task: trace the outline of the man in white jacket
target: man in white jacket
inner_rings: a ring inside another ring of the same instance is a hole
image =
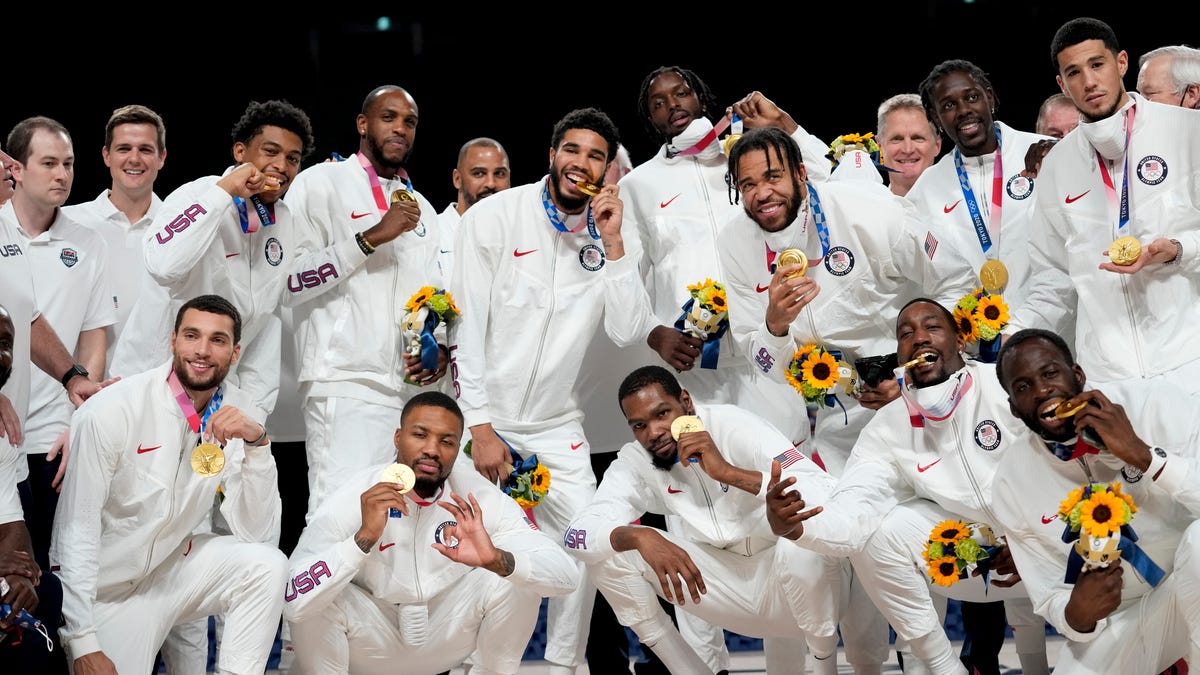
[[[633,371],[623,381],[617,396],[636,441],[626,444],[608,469],[592,502],[575,517],[565,535],[564,546],[584,562],[622,624],[629,626],[672,672],[695,673],[711,671],[684,640],[656,599],[660,596],[709,623],[747,636],[806,639],[817,673],[836,673],[839,610],[850,584],[850,566],[843,560],[819,555],[779,540],[770,530],[763,508],[769,471],[795,477],[818,504],[835,481],[763,418],[733,405],[696,403],[675,377],[659,365],[649,365]],[[672,531],[630,524],[646,512],[678,517]],[[678,432],[681,423],[692,423],[694,431]]]
[[[277,548],[280,514],[276,470],[263,422],[265,415],[243,391],[224,380],[240,356],[241,318],[235,307],[221,296],[204,295],[186,302],[177,313],[170,362],[121,380],[89,399],[73,416],[71,434],[73,450],[55,520],[49,561],[64,586],[62,641],[78,673],[149,672],[168,630],[176,624],[221,613],[225,620],[218,668],[220,673],[263,673],[284,603],[277,590],[286,583],[286,559]],[[220,509],[233,534],[196,533],[212,509],[219,489]]]
[[[1029,429],[994,476],[992,509],[1006,533],[1013,558],[1036,608],[1067,640],[1057,658],[1055,673],[1160,673],[1191,653],[1200,641],[1200,559],[1197,555],[1200,507],[1195,486],[1200,429],[1195,402],[1177,387],[1135,381],[1091,387],[1064,340],[1050,331],[1027,328],[1010,337],[1001,351],[995,372],[1008,395],[1012,410]],[[1110,484],[1130,499],[1132,516],[1118,546],[1121,555],[1104,567],[1080,573],[1082,562],[1061,512],[1064,501],[1085,484]],[[1070,409],[1083,405],[1071,418],[1055,415],[1060,406]]]
[[[285,592],[285,617],[290,623],[296,654],[292,672],[309,674],[433,673],[450,669],[470,658],[472,673],[516,673],[537,620],[541,598],[571,592],[580,582],[579,568],[559,546],[534,525],[515,502],[487,481],[467,462],[457,462],[463,426],[462,412],[452,398],[438,391],[420,393],[407,402],[394,435],[395,461],[412,469],[414,481],[403,494],[385,471],[394,465],[382,464],[356,471],[317,509],[291,557],[291,576]]]

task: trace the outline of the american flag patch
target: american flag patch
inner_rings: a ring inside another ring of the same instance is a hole
[[[539,531],[540,528],[527,516],[523,516],[524,521],[525,521],[531,530]]]
[[[932,232],[928,231],[924,243],[924,250],[931,261],[934,257],[935,252],[938,245],[938,240],[933,236]]]
[[[799,450],[794,447],[792,447],[787,450],[773,459],[780,462],[781,468],[786,468],[800,460],[804,459],[804,455]]]

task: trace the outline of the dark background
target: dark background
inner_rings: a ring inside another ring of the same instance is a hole
[[[311,8],[283,2],[141,7],[119,4],[103,9],[5,9],[0,16],[5,72],[0,89],[0,137],[25,116],[44,114],[63,122],[72,131],[77,159],[76,178],[69,204],[90,200],[111,182],[100,157],[105,119],[114,108],[131,103],[146,104],[165,117],[168,159],[155,187],[160,197],[195,177],[222,172],[230,163],[230,130],[249,101],[284,98],[304,109],[312,118],[317,144],[305,167],[337,152],[347,156],[358,148],[355,119],[366,93],[379,84],[398,84],[409,90],[419,106],[420,122],[409,168],[415,186],[440,209],[455,198],[450,176],[462,142],[479,135],[493,136],[508,148],[515,185],[535,181],[546,172],[551,126],[569,109],[593,104],[613,116],[636,165],[658,150],[635,113],[638,90],[644,76],[659,65],[679,65],[697,71],[725,106],[757,88],[788,111],[808,130],[827,141],[841,134],[874,131],[877,104],[894,93],[913,91],[933,66],[949,57],[970,59],[989,73],[1000,100],[996,118],[1032,132],[1038,103],[1057,89],[1049,57],[1049,41],[1063,21],[1081,15],[1100,17],[1114,27],[1131,63],[1125,86],[1134,88],[1138,55],[1164,44],[1197,44],[1195,26],[1170,11],[1170,3],[1096,3],[923,0],[891,3],[691,3],[507,5],[498,12],[460,3],[384,4],[393,25],[381,33],[374,23],[380,12],[324,3]]]

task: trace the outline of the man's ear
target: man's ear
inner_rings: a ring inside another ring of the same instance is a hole
[[[680,400],[687,415],[695,415],[695,407],[688,391],[685,389],[681,391]]]

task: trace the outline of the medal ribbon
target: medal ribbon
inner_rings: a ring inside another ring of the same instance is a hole
[[[1096,150],[1096,154],[1100,170],[1105,187],[1110,212],[1114,211],[1118,212],[1118,232],[1128,223],[1130,210],[1129,205],[1128,185],[1129,165],[1129,153],[1128,149],[1136,111],[1136,104],[1129,109],[1126,119],[1126,135],[1124,151],[1124,163],[1122,185],[1119,201],[1119,206],[1114,182],[1107,167],[1104,157]]]
[[[680,151],[672,151],[673,147],[668,144],[668,157],[672,158],[678,156],[689,156],[698,154],[714,142],[721,133],[732,124],[740,125],[736,128],[740,128],[741,120],[736,114],[732,114],[732,118],[723,116],[721,120],[704,136],[692,146]]]
[[[1086,442],[1081,438],[1077,438],[1074,442],[1066,443],[1055,442],[1052,445],[1048,443],[1048,450],[1057,458],[1063,461],[1069,461],[1077,459],[1089,454],[1099,454],[1099,450]]]
[[[254,207],[257,218],[252,220],[248,216],[248,211],[245,204],[246,200],[234,196],[233,201],[237,209],[242,230],[247,234],[255,232],[261,227],[274,225],[273,209],[262,202],[258,195],[253,195],[248,199]]]
[[[173,368],[168,374],[167,381],[169,386],[192,431],[202,435],[209,417],[220,408],[223,397],[223,385],[219,385],[210,400],[202,417],[198,415],[190,398],[184,389]]]
[[[909,412],[911,428],[923,428],[925,419],[937,422],[944,421],[950,417],[972,385],[973,379],[970,371],[958,376],[958,381],[945,400],[931,406],[932,410],[922,407],[909,392],[909,387],[905,381],[902,368],[897,368],[897,379],[900,385],[901,393]]]
[[[961,154],[957,146],[954,151],[954,162],[961,190],[983,252],[986,254],[992,246],[992,240],[987,227],[982,218],[980,209],[963,166]],[[997,142],[994,166],[990,213],[990,221],[996,231],[997,239],[1000,231],[1003,190],[1001,131],[998,123],[993,126]]]
[[[559,231],[565,233],[570,233],[575,232],[566,226],[564,219],[560,215],[558,209],[550,199],[549,186],[550,177],[548,175],[543,183],[543,188],[541,198],[545,212],[552,225]],[[588,233],[593,240],[600,240],[600,236],[596,225],[591,207],[589,202],[586,221]]]
[[[806,183],[814,221],[821,247],[822,252],[821,257],[816,260],[809,260],[809,267],[814,267],[819,264],[825,257],[830,249],[830,237],[828,228],[824,214],[820,204],[819,196],[811,183]]]
[[[390,201],[384,193],[377,173],[370,161],[360,152],[355,154],[368,176],[374,198],[381,215],[385,215],[390,207]],[[412,192],[412,185],[407,173],[403,168],[398,168],[396,176],[403,181],[408,191]]]

